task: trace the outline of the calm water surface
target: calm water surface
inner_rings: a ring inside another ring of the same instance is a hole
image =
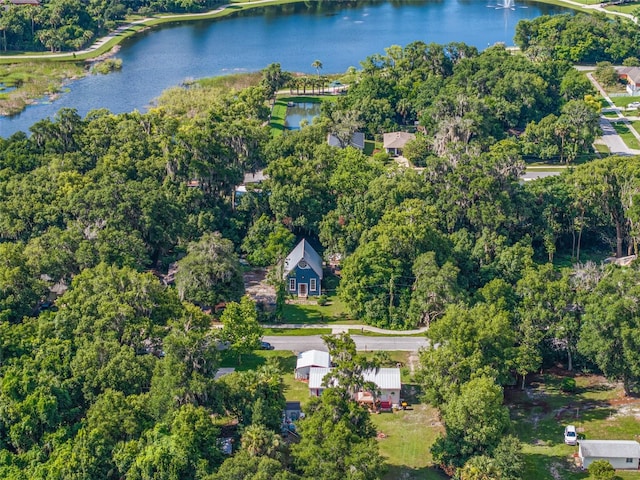
[[[286,5],[255,10],[230,18],[204,22],[177,24],[148,31],[125,42],[117,56],[123,60],[123,70],[107,75],[92,75],[71,83],[67,92],[54,102],[28,107],[23,113],[11,118],[0,118],[0,136],[7,136],[19,130],[27,131],[32,124],[45,117],[52,117],[62,107],[76,108],[83,117],[91,109],[106,108],[116,113],[146,109],[163,90],[187,79],[259,70],[274,62],[279,62],[285,70],[314,73],[311,63],[316,59],[322,61],[324,73],[344,72],[349,66],[359,66],[359,62],[371,54],[384,52],[384,48],[394,44],[403,45],[417,40],[440,43],[460,41],[482,49],[497,42],[512,44],[516,23],[521,19],[529,19],[545,14],[564,13],[567,9],[541,4],[517,2],[515,9],[497,8],[496,2],[461,0],[435,0],[428,1],[338,4],[317,3]]]
[[[291,106],[288,106],[287,109],[284,127],[289,130],[296,130],[300,129],[301,123],[304,121],[310,124],[312,123],[314,118],[320,114],[321,110],[321,103],[311,103],[305,102],[303,103],[295,103]]]

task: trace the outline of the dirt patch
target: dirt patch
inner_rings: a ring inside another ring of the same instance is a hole
[[[275,288],[267,280],[268,269],[258,268],[245,272],[243,276],[245,291],[247,295],[257,303],[261,303],[266,307],[271,307],[275,305],[276,301],[276,295]]]

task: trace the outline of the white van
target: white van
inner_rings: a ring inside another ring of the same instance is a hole
[[[575,426],[571,425],[569,425],[565,428],[564,433],[564,443],[570,445],[576,445],[577,443],[577,435]]]

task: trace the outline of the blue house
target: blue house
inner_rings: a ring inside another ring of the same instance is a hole
[[[286,282],[286,291],[291,294],[296,294],[300,297],[317,296],[321,294],[321,284],[323,276],[322,264],[322,260],[320,256],[304,238],[291,252],[285,259],[283,277]]]

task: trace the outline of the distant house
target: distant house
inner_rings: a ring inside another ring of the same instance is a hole
[[[364,149],[365,140],[365,136],[363,132],[354,132],[351,137],[349,145],[357,149],[362,150]],[[327,137],[327,141],[330,146],[338,147],[343,148],[338,137],[330,133],[329,133]]]
[[[367,370],[362,373],[365,381],[374,383],[377,388],[377,392],[361,391],[356,393],[353,399],[362,403],[373,403],[378,400],[381,404],[387,404],[389,407],[400,404],[401,382],[400,368],[381,368],[376,370]],[[327,368],[311,367],[309,374],[309,391],[311,396],[319,396],[326,387],[323,384],[323,380],[327,374],[331,372],[331,368]]]
[[[291,252],[285,259],[283,277],[286,282],[286,291],[291,294],[296,294],[300,297],[317,296],[321,295],[321,284],[323,276],[322,264],[322,260],[320,256],[304,238]]]
[[[582,464],[582,469],[587,469],[591,463],[597,460],[606,460],[616,469],[637,470],[639,466],[640,454],[640,442],[629,440],[580,440],[578,454]]]
[[[385,133],[383,136],[383,146],[385,150],[389,155],[396,156],[402,156],[404,148],[408,142],[415,139],[415,135],[410,133],[404,132],[393,132],[389,133]]]
[[[299,380],[309,380],[309,375],[311,367],[317,367],[326,368],[330,367],[330,357],[328,352],[316,350],[309,350],[298,354],[295,372],[295,378]]]
[[[626,89],[628,93],[632,96],[636,96],[640,95],[640,67],[618,67],[616,70],[619,78],[626,81]]]

